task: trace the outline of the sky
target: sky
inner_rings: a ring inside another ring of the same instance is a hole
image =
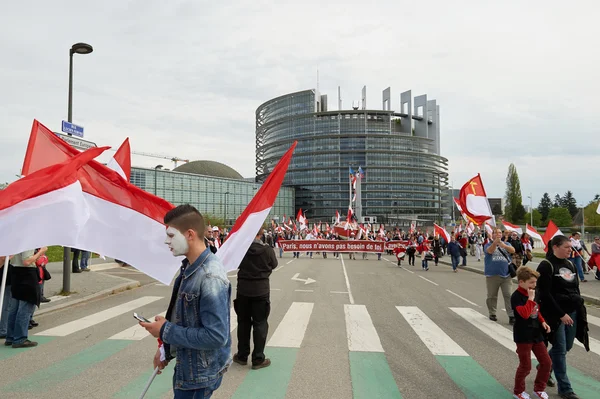
[[[128,136],[134,151],[192,160],[205,159],[226,163],[248,178],[255,175],[255,111],[264,101],[288,93],[317,87],[317,69],[321,94],[328,94],[330,109],[337,109],[337,87],[341,85],[344,110],[361,98],[361,89],[366,84],[368,109],[381,107],[381,92],[389,86],[392,90],[392,109],[399,109],[399,93],[411,89],[413,96],[426,94],[440,105],[441,152],[449,161],[450,180],[456,188],[480,172],[489,197],[503,197],[509,163],[516,164],[525,205],[531,192],[535,207],[544,192],[554,195],[571,189],[579,203],[588,203],[600,189],[593,171],[600,162],[599,128],[595,116],[600,104],[598,70],[600,55],[596,48],[600,30],[597,19],[600,3],[580,0],[569,6],[559,1],[442,1],[412,2],[379,0],[374,2],[342,1],[203,1],[108,0],[101,2],[58,0],[50,2],[37,0],[5,4],[0,15],[0,146],[0,183],[14,181],[20,171],[33,118],[57,132],[67,117],[69,47],[79,41],[93,45],[93,54],[74,56],[73,122],[85,127],[85,139],[115,148]],[[169,160],[133,155],[133,166],[173,168]],[[98,160],[107,161],[113,153],[107,152]]]

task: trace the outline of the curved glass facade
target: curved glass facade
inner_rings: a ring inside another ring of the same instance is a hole
[[[314,89],[281,96],[266,102],[256,110],[256,169],[258,181],[263,181],[295,139],[299,141],[283,185],[296,187],[295,201],[296,211],[300,208],[306,211],[310,220],[331,220],[336,210],[345,215],[349,202],[349,166],[356,170],[360,165],[366,174],[362,184],[362,216],[376,216],[379,222],[405,225],[404,221],[417,218],[438,221],[447,213],[447,159],[439,155],[436,149],[439,145],[439,129],[436,138],[418,136],[412,127],[414,118],[426,128],[432,124],[431,118],[404,114],[383,110],[357,110],[325,111],[326,100],[318,95]]]

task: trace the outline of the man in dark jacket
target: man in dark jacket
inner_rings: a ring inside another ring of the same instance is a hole
[[[270,359],[265,358],[264,352],[268,331],[268,318],[270,311],[270,287],[269,278],[272,272],[277,267],[278,262],[273,249],[261,240],[263,233],[261,229],[250,246],[239,267],[238,274],[237,295],[234,301],[234,309],[237,315],[238,326],[237,330],[238,340],[238,351],[233,357],[233,361],[241,365],[246,365],[250,351],[250,335],[252,327],[254,348],[252,354],[252,369],[257,369],[268,367],[271,363]]]

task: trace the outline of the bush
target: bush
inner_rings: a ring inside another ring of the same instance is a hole
[[[58,262],[63,261],[63,256],[64,252],[62,246],[50,246],[47,251],[46,254],[48,258],[49,262]],[[98,254],[92,254],[92,258],[98,258]]]

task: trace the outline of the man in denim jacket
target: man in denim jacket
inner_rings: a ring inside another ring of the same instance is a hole
[[[231,354],[230,316],[229,309],[231,293],[231,286],[220,260],[206,246],[204,240],[205,225],[202,215],[192,205],[181,205],[168,212],[164,218],[167,236],[166,243],[175,256],[185,255],[180,273],[176,278],[169,306],[165,318],[158,316],[153,323],[139,323],[151,334],[163,341],[167,361],[160,361],[160,349],[155,355],[154,366],[162,370],[175,355],[176,361],[175,373],[173,379],[175,399],[193,398],[208,398],[221,384],[223,376],[231,363]]]

